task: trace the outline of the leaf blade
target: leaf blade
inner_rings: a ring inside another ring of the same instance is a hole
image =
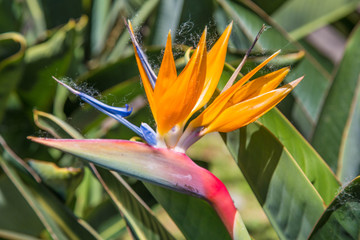
[[[0,50],[1,54],[0,59],[0,86],[1,84],[0,93],[0,122],[6,109],[6,104],[9,97],[11,93],[16,87],[19,81],[21,80],[24,69],[24,58],[25,52],[27,45],[25,40],[23,36],[17,33],[5,33],[0,35]]]
[[[340,183],[325,162],[311,146],[291,124],[277,109],[273,109],[258,120],[266,127],[266,128],[274,134],[294,158],[295,160],[309,180],[314,186],[319,193],[326,204],[328,204],[332,201],[340,187]]]
[[[359,82],[360,69],[358,67],[360,63],[359,54],[360,56],[360,50],[357,45],[360,40],[360,24],[354,31],[347,44],[344,56],[325,101],[312,140],[312,144],[315,148],[328,164],[336,173],[337,170],[340,147],[346,124],[349,117],[350,110]]]
[[[325,208],[323,201],[320,196],[304,174],[301,169],[288,151],[265,127],[258,123],[253,123],[234,132],[227,134],[227,144],[233,157],[238,160],[238,165],[263,208],[273,226],[277,232],[280,238],[289,239],[306,238]],[[261,151],[258,150],[261,145]]]
[[[360,212],[359,208],[360,204],[360,177],[356,177],[353,181],[346,186],[339,194],[324,212],[308,239],[327,239],[331,238],[336,239],[355,239],[353,240],[359,239],[360,235]]]

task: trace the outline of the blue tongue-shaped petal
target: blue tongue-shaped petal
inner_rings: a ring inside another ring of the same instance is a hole
[[[127,104],[126,107],[117,107],[109,106],[86,94],[78,91],[72,88],[64,83],[53,77],[56,81],[68,89],[69,91],[78,96],[84,101],[88,103],[100,111],[113,118],[117,120],[133,131],[138,135],[146,140],[143,133],[141,129],[128,121],[122,117],[130,116],[129,115],[131,114],[132,110]]]

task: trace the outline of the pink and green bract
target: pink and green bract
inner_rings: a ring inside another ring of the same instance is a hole
[[[173,189],[177,191],[196,196],[207,200],[214,208],[223,222],[232,238],[243,239],[248,235],[229,193],[224,184],[209,171],[196,165],[185,153],[189,147],[207,133],[214,132],[229,132],[253,122],[272,108],[284,98],[303,79],[300,78],[281,87],[278,87],[289,71],[288,67],[280,69],[250,81],[257,72],[280,53],[279,50],[235,83],[229,85],[209,104],[210,100],[216,89],[224,66],[228,42],[233,24],[228,26],[209,52],[206,48],[206,28],[203,33],[198,44],[189,61],[178,76],[172,51],[171,36],[169,32],[163,58],[157,77],[152,69],[145,55],[137,42],[130,21],[128,27],[134,49],[135,55],[144,89],[156,124],[156,131],[144,122],[140,127],[134,125],[124,118],[130,115],[132,110],[129,106],[121,107],[112,107],[104,104],[90,96],[76,90],[57,80],[61,84],[85,101],[104,113],[122,123],[143,139],[146,143],[122,140],[88,139],[77,140],[73,139],[47,139],[30,137],[34,141],[67,152],[121,173]],[[190,121],[191,116],[208,105],[199,115]],[[232,82],[238,74],[234,73]]]

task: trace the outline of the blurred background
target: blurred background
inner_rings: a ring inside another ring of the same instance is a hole
[[[47,121],[46,112],[68,123],[87,138],[103,138],[130,139],[134,134],[128,129],[85,104],[56,83],[51,77],[54,76],[110,105],[122,106],[128,103],[134,108],[134,113],[129,117],[130,121],[138,125],[143,121],[155,126],[144,96],[129,35],[124,24],[124,19],[132,20],[137,37],[154,69],[159,68],[167,34],[171,28],[177,67],[180,72],[187,61],[186,52],[190,47],[195,47],[204,28],[208,27],[208,50],[230,22],[234,21],[233,31],[230,39],[226,66],[219,84],[220,90],[251,44],[256,34],[264,23],[269,27],[261,36],[241,73],[245,73],[278,49],[282,49],[282,54],[258,75],[289,65],[292,69],[285,82],[305,75],[303,82],[278,107],[308,141],[312,142],[315,147],[327,161],[332,169],[337,169],[331,154],[322,150],[320,135],[326,130],[317,129],[318,121],[328,122],[326,116],[322,117],[322,110],[333,81],[338,77],[346,44],[352,33],[357,27],[360,17],[359,0],[326,0],[322,1],[302,0],[196,0],[65,0],[61,1],[41,0],[0,0],[0,133],[9,147],[21,158],[44,160],[62,166],[82,167],[78,160],[55,151],[30,142],[26,136],[51,136],[51,132],[60,129]],[[202,140],[189,150],[189,155],[200,164],[210,169],[227,184],[250,232],[255,239],[277,239],[277,235],[271,226],[247,183],[228,152],[219,135],[212,134]],[[49,189],[64,187],[63,191],[52,190],[77,216],[83,218],[98,231],[110,239],[125,239],[129,237],[118,221],[119,215],[113,213],[113,206],[99,184],[86,172],[74,173],[65,184],[63,180],[48,185]],[[7,175],[0,169],[0,229],[38,236],[43,228],[10,181]],[[181,239],[181,234],[170,222],[165,213],[141,183],[131,178],[126,178],[128,182]],[[357,98],[357,79],[333,92],[348,97],[351,105]],[[328,107],[338,109],[330,118],[335,118],[350,107],[332,104]],[[354,56],[346,64],[359,63],[360,55],[354,50]],[[343,71],[341,77],[346,78],[350,71]],[[343,180],[348,181],[353,178],[347,175]]]

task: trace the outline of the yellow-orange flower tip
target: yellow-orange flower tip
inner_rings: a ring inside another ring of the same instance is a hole
[[[294,88],[303,80],[304,76],[303,76],[299,78],[289,83],[289,84],[292,88],[293,89]]]
[[[228,43],[230,36],[232,27],[232,23],[230,23],[208,53],[207,58],[206,76],[204,84],[199,98],[189,117],[190,118],[192,114],[199,110],[201,108],[209,101],[213,94],[217,86],[221,76],[223,69],[225,61],[227,50]]]
[[[201,136],[211,132],[229,132],[242,127],[251,123],[255,121],[274,107],[282,100],[300,83],[303,78],[303,76],[283,86],[246,100],[230,106],[224,109],[213,121],[203,128],[199,134]]]

